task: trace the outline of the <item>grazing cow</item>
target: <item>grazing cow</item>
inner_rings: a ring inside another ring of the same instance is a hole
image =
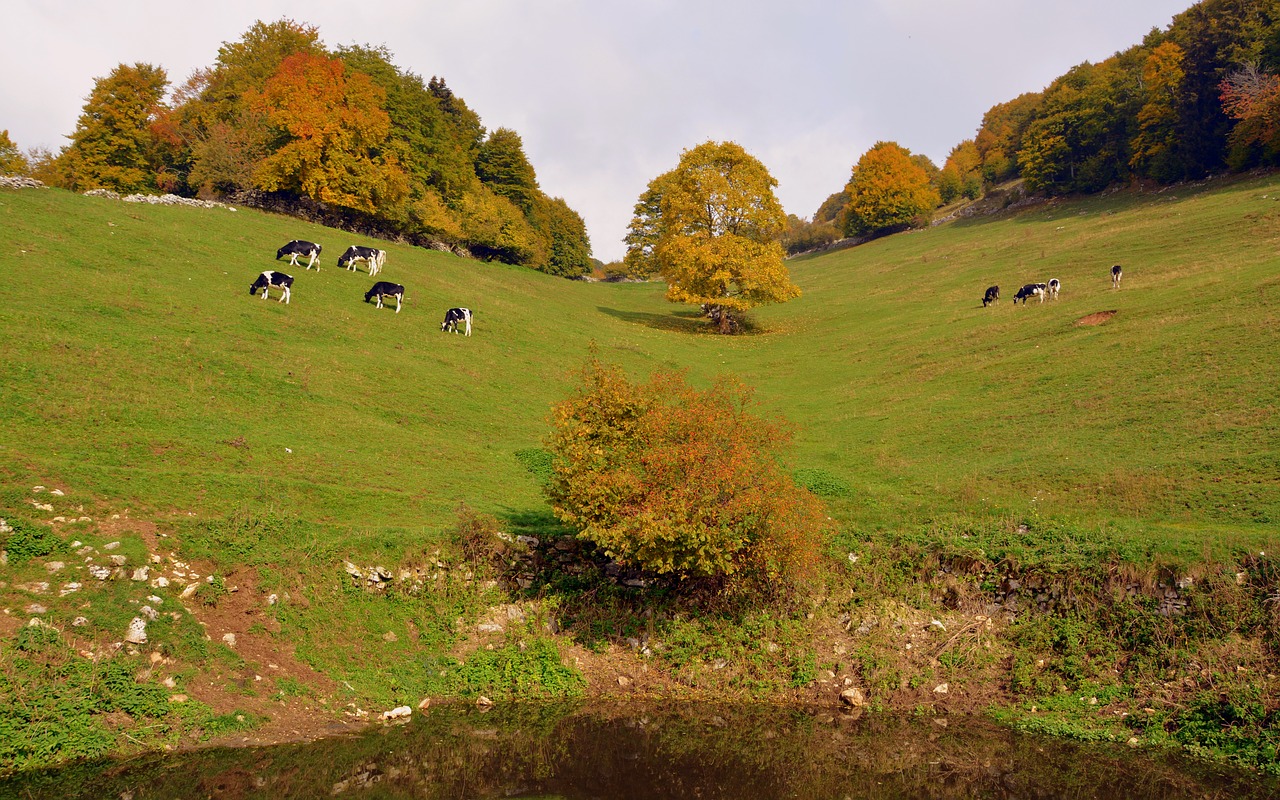
[[[1122,275],[1122,266],[1118,264],[1112,267],[1111,270],[1112,284],[1113,288],[1119,288]]]
[[[1058,296],[1060,288],[1060,283],[1058,279],[1054,278],[1047,283],[1047,295],[1050,300],[1056,300]]]
[[[1043,283],[1038,283],[1034,284],[1027,284],[1020,288],[1016,294],[1014,300],[1015,306],[1020,298],[1024,305],[1031,296],[1037,296],[1040,302],[1043,302],[1047,286]]]
[[[985,293],[982,302],[984,308],[999,300],[1000,293],[998,285],[995,285],[988,288]]]
[[[405,290],[404,286],[386,281],[379,281],[373,285],[371,289],[365,294],[365,301],[368,302],[373,298],[377,297],[377,309],[382,307],[384,298],[394,297],[397,302],[396,313],[399,313]]]
[[[262,299],[266,299],[268,295],[270,286],[282,289],[282,296],[279,301],[287,304],[290,302],[291,288],[294,278],[282,272],[268,270],[261,273],[251,286],[249,292],[251,296],[261,288],[262,292]]]
[[[338,261],[338,266],[346,268],[351,271],[356,271],[356,262],[362,261],[367,264],[369,276],[374,276],[380,271],[385,262],[386,255],[385,251],[370,247],[356,246],[350,246]]]
[[[452,308],[447,311],[441,327],[442,332],[451,331],[457,334],[458,323],[464,323],[466,336],[470,336],[471,332],[472,312],[466,308]]]
[[[314,264],[318,272],[320,268],[318,262],[322,248],[320,244],[302,240],[292,240],[278,250],[276,257],[277,261],[287,254],[291,257],[290,266],[297,266],[299,256],[309,257],[309,261],[305,268],[309,270]]]

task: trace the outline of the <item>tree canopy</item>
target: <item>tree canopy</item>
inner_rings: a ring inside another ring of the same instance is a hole
[[[866,152],[854,167],[847,189],[850,199],[847,206],[844,226],[846,235],[881,232],[910,225],[916,218],[931,211],[939,205],[940,197],[925,168],[904,148],[894,142],[879,142]]]
[[[470,253],[572,277],[590,271],[590,244],[582,218],[562,200],[542,193],[519,134],[504,127],[487,134],[479,116],[437,75],[427,81],[394,65],[386,47],[354,45],[329,52],[313,26],[282,19],[271,23],[255,22],[238,41],[223,44],[212,67],[196,71],[163,102],[168,83],[163,71],[148,65],[121,66],[98,82],[68,148],[38,165],[41,176],[70,189],[105,187],[122,191],[159,190],[209,197],[230,197],[250,205],[267,196],[271,207],[309,204],[325,213],[327,221],[423,243],[445,243]]]
[[[799,296],[799,290],[790,280],[779,241],[785,229],[786,217],[772,189],[778,184],[762,163],[734,142],[707,142],[683,153],[676,168],[653,179],[637,203],[627,238],[628,250],[625,262],[632,274],[659,274],[667,281],[669,301],[703,306],[722,334],[736,330],[742,313],[763,303],[784,302]]]

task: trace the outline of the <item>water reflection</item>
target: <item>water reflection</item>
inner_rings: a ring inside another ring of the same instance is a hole
[[[820,710],[761,707],[668,706],[611,708],[517,705],[483,714],[471,708],[435,709],[405,725],[337,739],[264,748],[217,748],[117,762],[98,762],[0,780],[0,797],[149,799],[154,798],[536,798],[547,800],[686,798],[1059,798],[1268,798],[1280,795],[1276,782],[1197,762],[1154,756],[1119,745],[1097,746],[1015,733],[978,720],[916,720],[868,715],[855,719]]]

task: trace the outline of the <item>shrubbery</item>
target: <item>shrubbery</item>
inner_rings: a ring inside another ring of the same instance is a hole
[[[776,460],[779,449],[791,438],[783,426],[754,414],[750,391],[732,379],[722,379],[704,392],[689,386],[680,373],[658,373],[646,384],[631,383],[618,367],[605,365],[593,358],[585,367],[578,393],[554,408],[554,428],[548,447],[554,455],[554,475],[548,490],[556,516],[623,563],[679,579],[720,577],[731,589],[778,591],[800,579],[815,562],[821,540],[830,523],[820,500],[797,486]]]

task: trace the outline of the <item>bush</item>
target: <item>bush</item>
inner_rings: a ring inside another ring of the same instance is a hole
[[[585,367],[580,391],[554,408],[554,428],[548,447],[554,455],[554,476],[548,491],[556,515],[621,562],[676,579],[717,577],[732,586],[778,589],[797,580],[815,563],[818,546],[829,522],[820,499],[798,487],[778,464],[777,453],[790,437],[784,427],[753,414],[750,392],[738,382],[725,378],[704,392],[690,387],[680,374],[658,373],[644,386],[629,382],[618,367],[604,365],[593,358]]]
[[[61,539],[49,527],[15,519],[8,522],[12,529],[7,535],[7,539],[2,540],[2,547],[8,554],[12,562],[16,564],[23,563],[33,558],[45,557],[62,549],[64,545]]]

